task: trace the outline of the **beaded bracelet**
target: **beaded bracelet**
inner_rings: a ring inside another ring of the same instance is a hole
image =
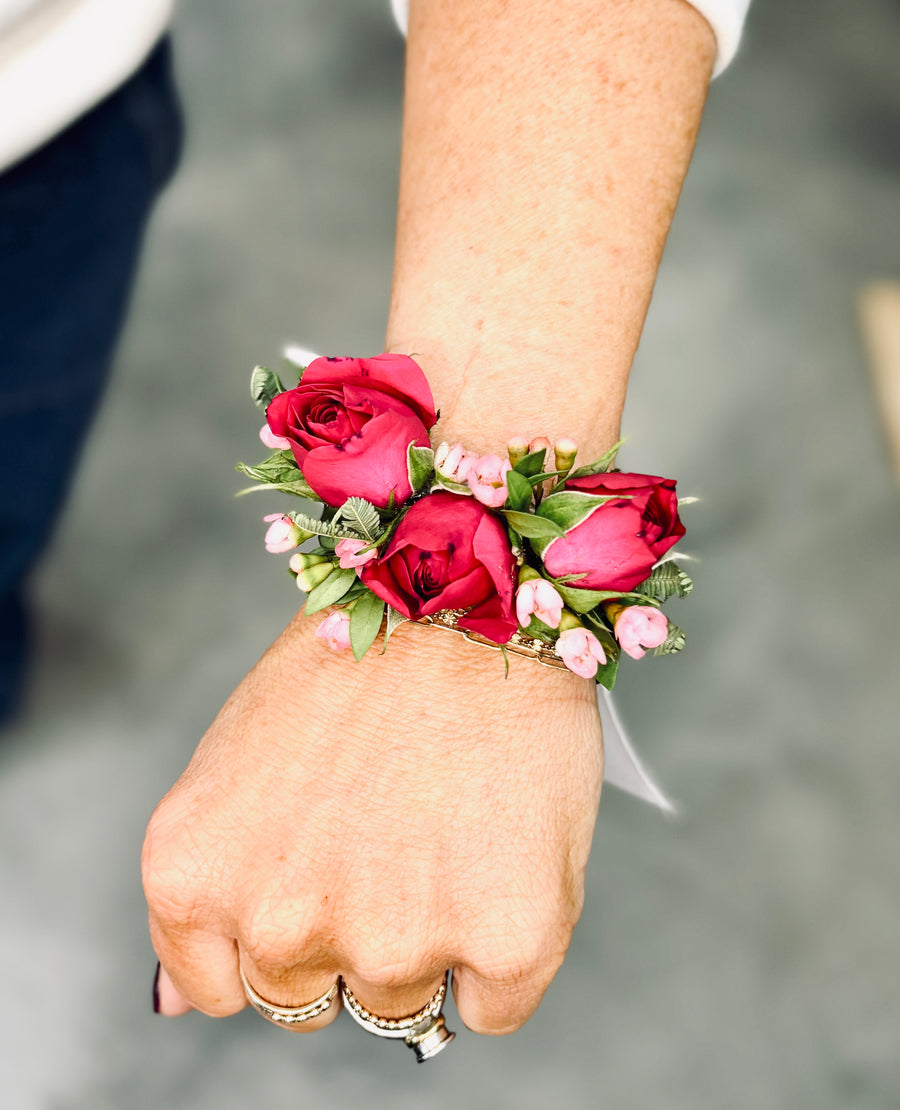
[[[422,367],[405,354],[382,354],[371,358],[319,357],[299,366],[299,384],[287,390],[273,371],[256,366],[251,377],[251,396],[267,417],[259,436],[272,453],[256,467],[239,463],[237,469],[263,487],[320,504],[320,517],[297,512],[267,514],[266,550],[275,553],[293,552],[288,566],[306,596],[306,614],[330,610],[315,633],[335,650],[350,648],[359,661],[384,629],[384,644],[402,621],[422,621],[463,632],[471,639],[571,670],[612,690],[622,652],[635,658],[676,653],[685,645],[684,632],[660,610],[665,601],[691,593],[691,578],[675,561],[671,550],[684,533],[678,501],[675,480],[617,470],[614,465],[620,443],[593,462],[574,468],[578,447],[572,440],[511,439],[505,457],[475,454],[459,443],[431,447],[429,433],[439,417]]]

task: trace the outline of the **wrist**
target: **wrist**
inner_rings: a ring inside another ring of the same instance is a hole
[[[598,457],[618,441],[628,373],[633,351],[623,343],[606,349],[588,337],[532,332],[474,335],[445,328],[401,328],[392,322],[388,325],[386,351],[411,355],[421,365],[437,397],[441,397],[440,418],[431,433],[432,444],[461,441],[470,451],[503,455],[510,438],[545,436],[554,442],[564,437],[575,439],[582,459]]]

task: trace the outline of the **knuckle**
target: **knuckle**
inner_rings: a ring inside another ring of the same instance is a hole
[[[204,885],[196,856],[185,833],[184,825],[171,822],[164,818],[155,816],[147,830],[142,851],[142,876],[145,895],[150,909],[162,920],[177,924],[189,922],[193,917],[197,906],[201,899]]]
[[[310,948],[311,930],[295,905],[269,898],[258,901],[244,917],[240,932],[240,942],[248,957],[263,974],[271,978],[277,978],[278,974],[294,966],[311,955]]]
[[[511,932],[507,922],[504,927],[483,936],[467,962],[482,978],[501,986],[510,987],[525,981],[548,983],[561,965],[568,947],[571,931],[567,924],[559,923],[550,924],[543,921],[524,928],[520,927]]]
[[[395,945],[389,946],[366,945],[354,952],[351,961],[353,971],[357,977],[371,987],[379,990],[390,991],[419,980],[423,977],[426,962],[415,947]]]

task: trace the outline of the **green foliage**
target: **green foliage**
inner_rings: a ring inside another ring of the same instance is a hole
[[[588,613],[597,608],[602,602],[614,599],[628,598],[634,595],[616,591],[606,591],[574,587],[556,579],[550,579],[568,607],[577,613],[582,614]],[[641,597],[641,600],[646,602],[647,598]]]
[[[537,515],[510,510],[502,511],[508,523],[519,535],[527,538],[538,544],[548,545],[550,541],[563,535],[562,530],[551,521]]]
[[[621,439],[599,458],[591,463],[587,464],[572,471],[568,474],[567,478],[579,478],[601,473],[609,472],[613,467],[617,453],[625,441]]]
[[[288,493],[311,500],[318,500],[317,496],[305,481],[290,450],[276,450],[266,460],[255,466],[250,466],[241,462],[236,465],[235,469],[260,484],[240,491],[238,496],[268,488],[275,491]]]
[[[269,368],[257,365],[253,370],[251,376],[250,388],[253,401],[260,408],[264,410],[276,396],[286,390],[276,373]]]
[[[635,592],[657,600],[661,603],[676,595],[681,599],[687,596],[693,591],[693,582],[689,575],[673,561],[669,561],[656,566],[648,578],[635,588]]]
[[[532,496],[532,485],[528,478],[516,470],[510,470],[506,476],[508,495],[507,504],[513,511],[525,511],[530,507]]]
[[[381,530],[381,520],[377,508],[365,499],[358,497],[351,497],[339,508],[332,521],[333,526],[351,530],[354,537],[374,542]]]
[[[325,539],[336,540],[347,538],[361,538],[358,533],[346,524],[325,519],[318,519],[296,512],[285,514],[302,530]]]
[[[526,454],[513,468],[516,473],[529,479],[543,470],[546,453],[546,448],[542,448],[537,451]]]
[[[305,615],[311,615],[320,611],[343,600],[348,591],[358,580],[355,570],[336,568],[326,579],[308,593],[305,605]]]
[[[420,493],[430,484],[434,475],[434,451],[429,447],[421,447],[411,442],[407,451],[407,468],[410,485],[415,493]]]
[[[409,619],[391,606],[388,605],[386,615],[386,628],[384,642],[383,653],[392,634],[398,626]]]
[[[354,657],[357,661],[361,660],[380,632],[386,602],[368,590],[356,601],[350,615],[350,640]]]
[[[672,654],[679,652],[684,648],[686,640],[684,630],[669,620],[667,637],[663,644],[652,650],[653,656],[658,656]]]
[[[546,497],[536,511],[541,516],[554,522],[563,532],[567,532],[583,522],[595,511],[610,500],[618,499],[619,495],[597,495],[581,491],[562,490]]]

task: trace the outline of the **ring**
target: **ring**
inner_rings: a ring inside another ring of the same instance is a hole
[[[278,1006],[261,997],[254,989],[245,976],[243,968],[239,968],[240,976],[245,994],[249,1002],[259,1014],[271,1022],[282,1027],[291,1027],[305,1023],[327,1012],[338,998],[339,981],[335,982],[326,992],[312,1002],[299,1007],[284,1007]]]
[[[358,1000],[344,980],[339,980],[343,1001],[352,1018],[367,1031],[377,1036],[392,1039],[402,1039],[414,1052],[419,1063],[433,1057],[449,1044],[456,1035],[447,1029],[441,1010],[445,999],[450,972],[447,972],[435,993],[421,1009],[410,1015],[399,1018],[385,1018],[371,1012]]]

